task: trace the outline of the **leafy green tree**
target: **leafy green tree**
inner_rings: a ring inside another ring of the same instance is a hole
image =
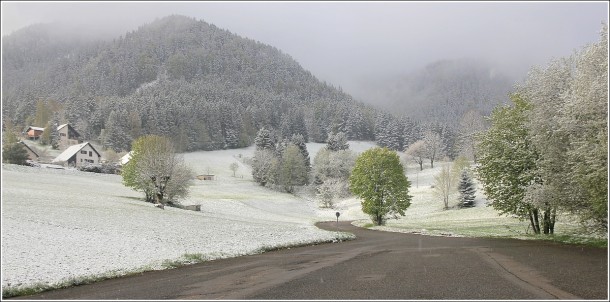
[[[52,113],[51,118],[46,124],[45,128],[41,136],[40,140],[43,145],[50,145],[54,149],[59,149],[59,140],[60,142],[59,132],[57,128],[59,125],[59,117],[58,113]]]
[[[51,121],[48,121],[41,135],[40,136],[40,143],[43,145],[50,145],[51,143],[51,130],[52,128]]]
[[[303,135],[301,134],[293,134],[290,140],[291,143],[298,147],[300,152],[303,156],[304,164],[308,172],[312,171],[311,170],[311,162],[310,158],[309,153],[306,146],[306,141]]]
[[[41,127],[45,126],[49,122],[51,118],[52,112],[48,105],[42,100],[38,100],[36,104],[36,108],[34,120],[33,122],[35,126]]]
[[[587,46],[576,52],[572,56],[551,61],[545,68],[533,68],[519,91],[533,105],[527,124],[533,143],[540,153],[541,157],[538,163],[538,170],[544,181],[529,189],[528,199],[543,206],[555,205],[564,212],[577,216],[588,230],[607,233],[608,217],[608,114],[608,26],[603,25],[599,42]],[[552,220],[555,213],[543,216],[545,221]]]
[[[278,184],[282,186],[286,191],[290,193],[294,192],[294,187],[296,186],[308,184],[308,175],[307,168],[305,165],[305,160],[298,147],[291,143],[290,143],[283,152],[281,162],[279,174]]]
[[[147,202],[153,202],[160,205],[161,207],[167,203],[175,203],[177,198],[185,198],[188,194],[188,188],[192,179],[192,173],[181,158],[176,155],[172,144],[170,140],[164,137],[153,135],[147,135],[139,138],[133,142],[133,146],[131,158],[122,170],[123,184],[137,191],[142,191],[145,195]]]
[[[490,129],[479,136],[479,144],[477,148],[478,167],[476,169],[477,174],[483,185],[484,192],[490,201],[489,205],[503,214],[515,215],[521,219],[528,219],[535,234],[540,234],[539,213],[538,207],[529,203],[524,200],[526,189],[531,183],[542,182],[536,172],[539,155],[532,143],[526,126],[527,114],[532,106],[517,94],[511,95],[514,106],[505,106],[497,108],[492,112]]]
[[[368,214],[376,225],[383,225],[390,214],[396,218],[400,215],[404,216],[404,212],[410,205],[411,197],[408,193],[410,183],[404,174],[402,165],[396,152],[390,150],[386,148],[372,148],[362,153],[356,160],[355,166],[350,177],[350,188],[354,194],[361,198],[362,209],[364,213]]]

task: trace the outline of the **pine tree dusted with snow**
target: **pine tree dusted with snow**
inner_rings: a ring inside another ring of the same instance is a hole
[[[330,151],[336,151],[345,150],[349,149],[349,145],[347,142],[347,137],[345,133],[343,132],[339,132],[335,134],[331,133],[329,134],[327,143],[326,148]]]
[[[474,206],[474,202],[476,189],[475,189],[473,181],[470,175],[467,170],[463,170],[461,174],[458,186],[458,190],[460,195],[459,198],[459,203],[458,205],[460,208],[465,207],[470,207]]]
[[[58,130],[59,122],[59,118],[58,113],[54,113],[52,118],[50,122],[51,127],[50,128],[50,145],[51,145],[53,149],[59,149],[60,137],[59,131]]]
[[[274,148],[275,143],[272,134],[269,130],[264,127],[259,130],[255,139],[255,143],[257,151],[258,150],[273,150]]]

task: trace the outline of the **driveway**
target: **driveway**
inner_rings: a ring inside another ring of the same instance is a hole
[[[453,238],[373,231],[352,226],[349,222],[325,222],[317,225],[323,229],[352,232],[357,236],[356,240],[345,242],[280,250],[257,255],[212,261],[170,270],[155,271],[24,297],[16,299],[73,299],[88,300],[111,299],[232,299],[445,299],[518,299],[522,300],[541,299],[608,299],[608,248],[592,248],[559,244],[552,242],[473,238]]]

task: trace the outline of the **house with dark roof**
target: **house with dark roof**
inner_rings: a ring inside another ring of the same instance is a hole
[[[61,164],[78,167],[87,165],[88,164],[96,164],[100,163],[101,159],[101,154],[88,142],[84,142],[84,143],[73,145],[69,147],[52,161],[52,163]]]
[[[64,149],[72,145],[76,145],[77,144],[82,143],[81,137],[79,133],[69,124],[58,125],[57,129],[59,134],[59,148]]]

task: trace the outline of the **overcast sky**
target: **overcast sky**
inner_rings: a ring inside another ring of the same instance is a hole
[[[543,65],[551,59],[568,55],[585,45],[598,40],[602,22],[608,24],[608,4],[603,2],[365,2],[118,2],[10,2],[2,1],[2,36],[33,23],[60,21],[70,22],[81,28],[92,26],[121,34],[169,14],[180,14],[194,17],[235,33],[276,47],[290,55],[319,78],[341,86],[348,91],[364,77],[393,74],[408,73],[437,60],[469,57],[486,59],[512,75],[524,74],[532,65]]]

